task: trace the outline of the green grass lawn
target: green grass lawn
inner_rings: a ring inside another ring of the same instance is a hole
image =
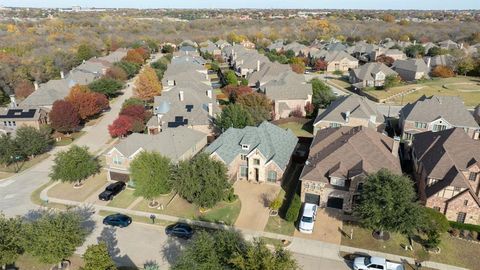
[[[342,236],[341,244],[344,245],[390,253],[405,256],[417,258],[423,258],[432,261],[474,269],[480,264],[480,245],[451,237],[447,234],[443,234],[441,238],[441,242],[440,246],[441,250],[441,254],[429,254],[425,252],[419,243],[414,242],[414,251],[405,251],[403,246],[409,242],[406,237],[400,234],[395,233],[391,233],[391,239],[387,241],[381,241],[375,240],[372,236],[372,232],[373,231],[344,223],[343,226],[343,231],[350,235],[350,231],[353,227],[353,240],[350,240],[347,236]]]
[[[380,99],[384,99],[392,95],[410,90],[415,88],[419,90],[403,96],[403,104],[414,102],[423,95],[430,96],[434,95],[453,96],[457,96],[461,98],[467,107],[473,107],[480,103],[480,78],[459,76],[457,77],[440,79],[438,78],[415,84],[408,84],[391,88],[387,90],[374,90],[368,91],[368,94]],[[388,101],[398,105],[402,104],[402,95]]]
[[[46,264],[39,261],[34,257],[30,255],[27,254],[23,254],[25,255],[20,256],[15,265],[19,270],[50,270],[53,265],[54,264]],[[81,269],[79,268],[83,266],[83,259],[78,255],[73,255],[73,256],[69,258],[70,262],[72,263],[70,269],[72,270],[76,270]]]
[[[274,233],[290,236],[293,236],[295,230],[295,226],[294,223],[286,221],[279,216],[272,216],[274,217],[269,217],[269,219],[264,231]]]
[[[13,175],[13,174],[18,173],[30,168],[44,160],[50,156],[50,154],[49,153],[45,153],[28,160],[19,162],[16,164],[12,164],[6,167],[4,166],[0,166],[0,173],[3,173],[7,177]],[[0,174],[0,178],[1,178],[1,174]]]
[[[79,188],[74,188],[72,183],[64,183],[60,182],[49,190],[47,194],[51,197],[82,202],[95,193],[99,193],[102,191],[101,189],[107,182],[106,172],[102,170],[100,173],[93,176],[84,181],[83,187]]]
[[[233,225],[238,217],[241,207],[241,203],[239,199],[232,203],[222,202],[220,203],[212,209],[205,213],[199,215],[197,219],[209,222],[216,223],[223,223],[229,225]]]
[[[294,122],[294,121],[282,124],[279,124],[278,126],[286,129],[287,128],[291,129],[294,134],[298,137],[312,137],[313,135],[313,120],[303,124],[304,123]]]
[[[79,138],[85,134],[85,131],[80,131],[78,132],[72,133],[69,137],[65,137],[60,140],[55,142],[55,146],[65,146],[71,144],[71,143]]]
[[[335,86],[339,86],[340,88],[347,89],[351,87],[351,85],[346,79],[340,78],[341,79],[331,78],[333,79],[328,79],[327,82],[332,82]]]
[[[135,190],[129,189],[125,189],[125,190],[121,192],[121,193],[114,197],[115,198],[106,205],[112,207],[124,208],[127,208],[138,198],[133,195],[134,191]]]

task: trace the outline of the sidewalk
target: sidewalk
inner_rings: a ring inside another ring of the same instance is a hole
[[[264,237],[281,240],[287,240],[291,242],[287,249],[295,253],[339,261],[344,261],[339,252],[354,253],[365,253],[370,255],[383,257],[389,260],[401,262],[407,262],[413,265],[415,261],[413,258],[400,256],[396,255],[335,244],[319,241],[272,233],[261,231],[256,231],[219,224],[181,218],[173,216],[160,214],[113,207],[90,204],[48,197],[47,192],[54,185],[50,185],[40,193],[40,198],[45,201],[75,206],[82,206],[93,207],[97,213],[101,210],[121,213],[131,215],[147,217],[155,215],[157,219],[173,222],[179,221],[203,227],[215,229],[233,229],[242,232],[247,239],[251,239],[260,237]],[[466,270],[468,269],[434,262],[427,261],[422,263],[422,266],[442,270]]]

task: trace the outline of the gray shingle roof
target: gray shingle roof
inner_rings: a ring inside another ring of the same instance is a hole
[[[429,73],[429,69],[424,60],[422,59],[408,59],[406,60],[397,60],[394,62],[392,67],[394,70],[399,69],[415,72],[423,72],[427,75]]]
[[[274,100],[299,100],[297,99],[305,100],[312,95],[312,85],[305,82],[304,76],[297,74],[292,71],[288,71],[283,73],[276,79],[274,79],[262,86],[261,85],[261,89],[269,99]]]
[[[292,71],[289,65],[280,64],[276,62],[271,63],[273,62],[268,61],[261,64],[260,69],[259,71],[256,71],[248,75],[248,80],[250,85],[255,85],[258,81],[260,85],[262,85],[272,80],[277,78],[283,73],[288,71]]]
[[[380,72],[380,71],[384,73],[386,76],[391,75],[397,75],[397,72],[396,72],[382,63],[368,63],[360,67],[351,71],[355,76],[358,79],[362,81],[369,80],[374,80],[374,76]]]
[[[256,150],[260,151],[262,155],[266,157],[267,162],[271,160],[277,164],[280,168],[285,169],[296,146],[298,139],[290,129],[283,129],[268,122],[263,122],[257,127],[246,127],[242,129],[230,128],[226,131],[205,150],[208,154],[216,153],[228,166],[238,155],[242,154],[246,155],[252,151]],[[242,149],[242,144],[250,145],[249,150]]]

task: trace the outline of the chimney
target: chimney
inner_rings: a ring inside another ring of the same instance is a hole
[[[394,140],[392,147],[392,153],[395,157],[399,157],[398,156],[400,141],[400,137],[395,135]]]
[[[102,68],[102,75],[106,75],[107,71],[107,69],[106,68]]]
[[[179,97],[180,101],[184,101],[184,92],[183,91],[179,91]]]
[[[39,85],[37,81],[34,81],[34,87],[35,91],[39,89]]]
[[[11,101],[10,106],[11,108],[15,108],[17,107],[16,98],[15,100],[15,95],[10,95],[10,99]]]
[[[431,66],[431,57],[427,57],[427,63],[426,63],[428,68],[432,67]]]
[[[86,61],[84,60],[82,61],[83,65]]]
[[[61,79],[64,79],[65,77],[64,72],[62,71],[60,71],[60,75]]]
[[[351,111],[346,111],[345,114],[345,120],[347,124],[349,122],[350,112]]]
[[[260,60],[257,60],[257,71],[260,71]]]
[[[212,97],[212,90],[210,89],[206,91],[206,93],[207,97],[211,99]]]
[[[464,44],[462,42],[460,45],[460,49],[463,49],[464,48]]]
[[[213,117],[213,103],[208,103],[208,113],[210,117]]]

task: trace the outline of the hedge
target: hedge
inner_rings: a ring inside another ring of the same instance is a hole
[[[451,228],[455,228],[461,230],[475,231],[480,233],[480,225],[468,224],[464,223],[460,223],[452,221],[448,222],[450,223]]]
[[[301,202],[300,198],[298,194],[295,194],[294,198],[293,198],[287,211],[285,217],[286,220],[290,222],[295,222],[298,218],[299,212],[301,208]]]

